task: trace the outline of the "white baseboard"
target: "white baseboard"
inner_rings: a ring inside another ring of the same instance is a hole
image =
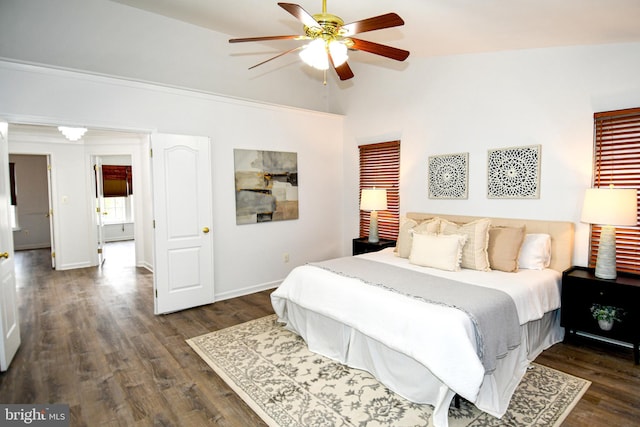
[[[240,289],[237,289],[233,291],[220,293],[215,294],[215,301],[220,301],[247,295],[263,291],[265,290],[277,288],[282,282],[282,280],[277,281],[264,283],[253,286]]]

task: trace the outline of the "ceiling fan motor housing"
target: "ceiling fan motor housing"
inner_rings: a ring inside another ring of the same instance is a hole
[[[327,13],[319,13],[313,15],[313,17],[317,23],[321,25],[321,28],[304,26],[304,31],[306,35],[312,38],[318,38],[322,37],[326,40],[331,40],[337,38],[339,35],[339,29],[344,25],[344,21],[339,17],[335,15]]]

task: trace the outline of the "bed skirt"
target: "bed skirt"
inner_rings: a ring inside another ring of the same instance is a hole
[[[409,356],[395,350],[340,322],[287,301],[286,308],[279,320],[285,323],[287,328],[301,336],[306,342],[310,350],[352,367],[368,371],[389,388],[405,398],[414,402],[434,406],[434,425],[438,427],[448,427],[448,409],[455,393],[430,372],[428,368]],[[523,376],[529,364],[545,349],[563,340],[564,330],[560,325],[559,309],[546,314],[543,318],[521,326],[521,345],[499,360],[495,371],[485,376],[479,392],[473,402],[479,409],[499,418],[505,413],[512,395]],[[434,343],[433,351],[447,352],[447,348]]]

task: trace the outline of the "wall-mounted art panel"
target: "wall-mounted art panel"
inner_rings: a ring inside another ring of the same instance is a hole
[[[540,144],[531,146],[514,147],[488,150],[487,198],[513,198],[518,199],[539,198],[539,191],[541,148]]]
[[[235,149],[234,154],[236,205],[236,224],[249,224],[285,220],[298,219],[298,186],[297,153],[255,150]]]
[[[467,191],[468,185],[468,153],[457,153],[459,154],[438,155],[429,157],[428,172],[428,188],[429,198],[434,199],[467,199],[468,195]]]

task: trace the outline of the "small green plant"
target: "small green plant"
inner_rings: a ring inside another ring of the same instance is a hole
[[[597,304],[593,304],[590,309],[592,314],[593,318],[597,320],[612,321],[616,321],[620,322],[621,318],[624,314],[624,310],[613,306],[609,306]]]

